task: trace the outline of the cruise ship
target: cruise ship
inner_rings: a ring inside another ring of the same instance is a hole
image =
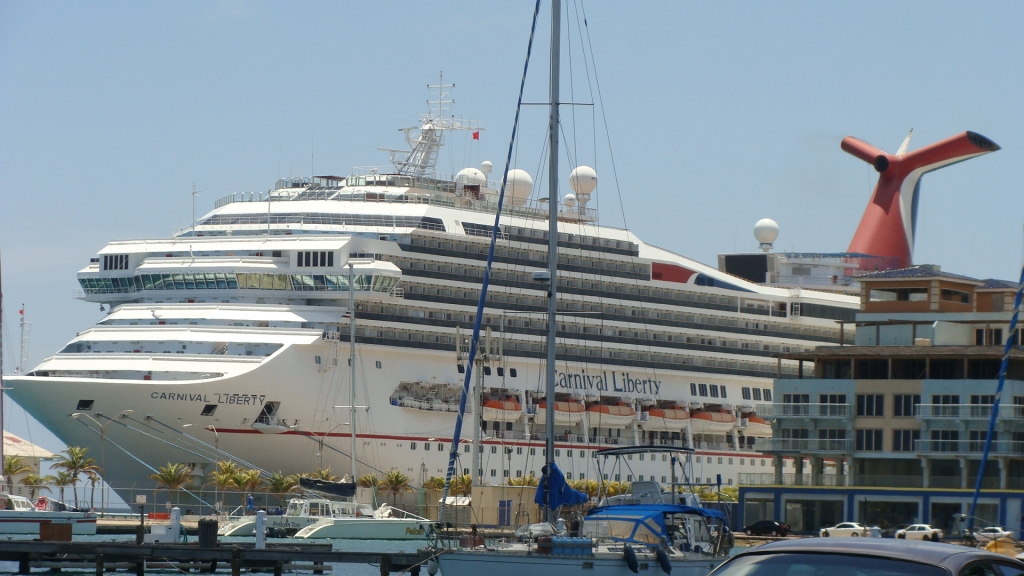
[[[446,132],[460,127],[432,112],[406,133],[410,151],[392,154],[393,169],[359,170],[350,175],[279,179],[270,191],[227,195],[191,227],[168,238],[111,241],[78,274],[81,298],[110,312],[28,373],[10,378],[10,396],[65,443],[89,447],[117,491],[151,484],[149,468],[172,462],[188,463],[197,477],[211,473],[219,460],[232,459],[266,471],[309,472],[319,468],[350,469],[349,439],[356,425],[359,474],[398,468],[417,482],[444,474],[466,368],[465,364],[502,180],[492,181],[489,161],[445,179],[434,168]],[[559,211],[558,349],[555,458],[570,479],[599,479],[594,450],[618,445],[655,444],[693,447],[691,482],[734,484],[740,472],[771,472],[772,460],[754,450],[754,439],[772,435],[771,425],[758,414],[772,399],[772,378],[799,370],[796,364],[772,355],[800,353],[844,340],[842,321],[852,321],[860,298],[846,294],[765,285],[738,277],[643,241],[629,230],[601,225],[589,203],[597,192],[595,171],[577,166]],[[544,462],[544,350],[546,290],[532,275],[547,266],[548,205],[534,198],[530,174],[511,169],[484,315],[477,398],[470,410],[479,429],[480,478],[491,485],[539,472]],[[666,480],[666,464],[639,458],[625,470],[608,473],[607,480]],[[349,322],[356,322],[356,380],[350,378]],[[474,441],[462,441],[459,469],[469,475]],[[350,422],[349,391],[356,387],[357,419]]]

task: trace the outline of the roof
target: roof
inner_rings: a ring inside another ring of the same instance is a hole
[[[858,281],[917,278],[935,278],[955,280],[971,283],[982,284],[981,280],[958,274],[943,271],[936,266],[928,265],[920,265],[907,268],[864,273],[855,277]]]
[[[777,358],[813,361],[826,358],[896,357],[949,357],[960,358],[967,357],[977,359],[1001,359],[1004,351],[1004,346],[900,346],[874,345],[872,346],[831,346],[819,347],[813,351],[798,353],[789,353],[773,354]],[[1024,359],[1024,349],[1016,347],[1011,349],[1011,359]]]
[[[3,450],[4,456],[17,456],[27,458],[54,459],[57,455],[49,451],[19,437],[7,431],[3,431]]]
[[[983,280],[983,284],[977,288],[983,290],[1011,290],[1016,291],[1019,287],[1017,283],[1012,281],[993,279],[992,278]]]
[[[873,556],[881,556],[898,560],[917,562],[950,568],[952,573],[957,574],[960,567],[972,561],[982,559],[997,560],[1002,563],[1014,563],[1024,569],[1024,563],[1005,556],[973,548],[951,544],[909,540],[874,538],[805,538],[800,539],[774,542],[757,547],[737,555],[737,557],[752,555],[783,553],[806,553],[849,554]]]

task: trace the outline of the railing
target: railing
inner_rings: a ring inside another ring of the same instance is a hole
[[[873,487],[914,488],[918,488],[923,487],[923,475],[875,475],[859,474],[854,476],[853,481],[854,486]]]
[[[985,443],[984,439],[964,440],[919,440],[915,442],[915,451],[919,453],[983,453]],[[993,440],[990,451],[993,455],[1024,455],[1024,441]]]
[[[921,404],[915,407],[915,416],[922,419],[953,419],[962,420],[966,419],[979,420],[988,420],[992,413],[992,406],[987,404],[982,405],[970,404]],[[1024,406],[1003,404],[999,409],[998,417],[1005,419],[1024,419]]]
[[[816,482],[811,481],[814,479],[810,474],[805,474],[799,475],[790,473],[781,475],[782,485],[789,486],[828,486],[832,487],[845,485],[846,480],[846,476],[833,474],[823,474],[818,477]],[[775,473],[739,473],[738,478],[739,485],[744,486],[761,486],[778,485],[777,478]]]
[[[802,439],[780,438],[756,438],[755,443],[755,451],[774,452],[838,453],[853,452],[853,439]]]
[[[850,404],[810,403],[775,403],[759,408],[758,414],[762,416],[779,418],[784,417],[818,418],[845,418],[851,415]]]

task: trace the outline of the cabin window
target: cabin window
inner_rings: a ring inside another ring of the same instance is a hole
[[[94,400],[79,400],[76,409],[79,411],[88,411],[92,410],[94,404]]]
[[[702,383],[698,385],[699,395],[699,396],[703,397],[707,397],[708,395],[708,385]]]
[[[772,390],[770,389],[763,389],[763,395],[764,401],[771,402],[772,400]]]
[[[502,367],[498,367],[497,370],[497,375],[500,377],[504,376],[504,368]]]
[[[417,443],[415,442],[410,442],[410,449],[412,450],[416,450],[417,448]]]
[[[129,259],[128,255],[105,255],[103,258],[103,270],[127,270],[129,267]]]
[[[334,267],[334,253],[330,251],[298,251],[297,267]]]
[[[752,393],[753,399],[759,401],[762,399],[761,389],[753,388]],[[744,389],[747,390],[749,394],[751,391],[748,389]],[[745,396],[744,399],[748,399]]]
[[[509,371],[510,376],[514,378],[517,377],[517,369],[515,368],[510,368]]]
[[[695,383],[690,383],[691,395],[693,396],[697,396],[697,384]]]
[[[485,376],[490,376],[492,371],[491,372],[491,368],[489,366],[485,366],[483,371]]]
[[[211,416],[215,414],[217,408],[217,404],[208,404],[204,406],[200,416]]]
[[[711,386],[710,384],[710,396],[714,398],[718,398],[719,396],[719,386],[717,385],[712,384]]]

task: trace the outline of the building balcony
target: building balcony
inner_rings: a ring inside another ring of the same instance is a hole
[[[964,420],[989,420],[992,414],[993,407],[989,405],[951,404],[921,404],[915,407],[915,416],[920,420],[943,420],[947,419]],[[999,408],[998,418],[1003,420],[1018,419],[1024,422],[1024,406],[1001,404]]]
[[[918,454],[943,455],[952,458],[969,455],[973,458],[979,458],[984,452],[985,440],[918,440],[915,444],[915,450]],[[1011,456],[1024,456],[1024,441],[994,440],[991,445],[990,454],[996,456],[1004,455]]]
[[[780,438],[756,438],[755,443],[755,450],[762,452],[799,452],[807,454],[834,453],[849,453],[854,451],[853,439],[802,439]]]
[[[758,411],[758,415],[771,418],[797,418],[820,419],[847,418],[852,414],[849,404],[790,403],[776,403],[762,407],[765,412]]]

